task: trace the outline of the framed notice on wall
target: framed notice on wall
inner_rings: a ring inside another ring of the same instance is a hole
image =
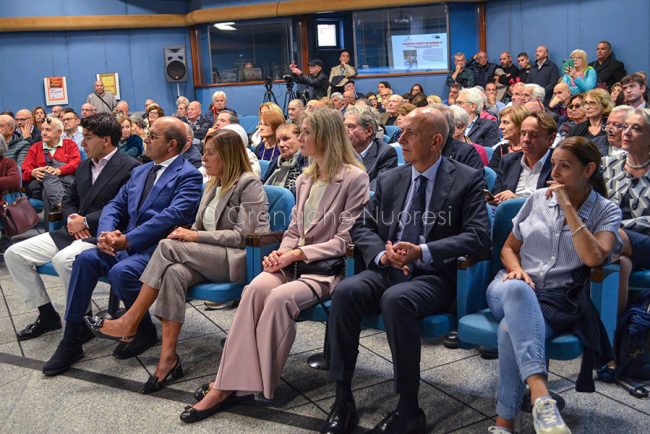
[[[68,104],[68,97],[66,77],[62,76],[60,77],[44,77],[44,87],[46,102],[46,106],[63,105]]]
[[[115,97],[118,101],[120,98],[119,75],[118,73],[97,73],[97,80],[101,80],[104,85],[104,89],[111,92]]]

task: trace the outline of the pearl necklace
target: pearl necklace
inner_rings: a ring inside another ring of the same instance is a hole
[[[650,158],[649,158],[643,163],[639,165],[632,165],[626,157],[626,162],[627,166],[633,169],[641,169],[649,165],[650,165]]]

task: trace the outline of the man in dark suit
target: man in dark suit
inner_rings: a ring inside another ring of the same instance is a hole
[[[51,260],[63,284],[64,288],[68,288],[73,263],[77,255],[83,251],[93,248],[96,242],[95,236],[100,215],[104,206],[115,196],[121,187],[128,179],[132,169],[139,164],[135,159],[116,150],[121,134],[120,125],[111,114],[103,113],[85,118],[82,122],[84,140],[83,147],[88,156],[87,160],[82,161],[75,173],[74,180],[64,196],[62,203],[62,214],[64,225],[58,230],[33,237],[10,246],[4,255],[8,270],[26,301],[39,309],[39,315],[35,321],[17,333],[18,340],[28,340],[39,336],[48,331],[61,328],[61,321],[48,296],[42,280],[34,268]]]
[[[370,191],[374,191],[376,183],[376,176],[386,170],[397,167],[397,154],[394,148],[376,137],[378,126],[378,120],[379,114],[374,108],[367,106],[361,107],[352,107],[347,110],[344,121],[347,133],[354,149],[361,158],[364,165],[370,181]]]
[[[386,433],[424,433],[426,420],[418,402],[420,363],[420,342],[418,323],[422,317],[447,310],[455,296],[456,274],[455,263],[458,256],[469,254],[487,255],[489,251],[488,215],[482,192],[483,174],[457,162],[441,157],[441,149],[449,132],[445,117],[439,110],[419,107],[404,118],[402,125],[404,132],[400,138],[405,160],[410,163],[379,175],[375,194],[352,230],[352,240],[360,251],[367,266],[366,270],[341,282],[332,293],[332,306],[328,323],[331,348],[330,374],[336,381],[336,400],[320,433],[342,433],[353,427],[357,420],[351,384],[357,357],[362,318],[367,314],[379,311],[383,313],[387,336],[393,360],[396,389],[400,397],[397,408],[376,426],[373,432]]]
[[[551,146],[554,142],[557,130],[557,125],[552,114],[545,112],[534,112],[523,120],[520,130],[522,151],[507,154],[501,158],[494,190],[494,204],[498,204],[507,200],[518,197],[528,198],[537,189],[547,187],[547,182],[551,177],[551,157],[552,151]]]
[[[610,89],[613,84],[621,81],[623,77],[627,75],[625,68],[623,63],[615,59],[612,53],[611,44],[609,41],[603,40],[598,43],[596,51],[597,53],[597,59],[588,65],[592,67],[596,70],[597,74],[598,82],[606,84],[607,88]]]
[[[431,107],[437,109],[443,113],[447,121],[449,129],[449,134],[441,152],[441,155],[449,159],[457,161],[482,172],[484,166],[480,156],[473,145],[454,139],[453,137],[455,129],[455,120],[454,115],[450,108],[443,104],[432,104]]]
[[[484,101],[482,92],[478,89],[474,88],[460,90],[456,103],[470,114],[470,123],[467,128],[465,135],[469,137],[473,143],[479,144],[485,146],[494,146],[499,140],[499,132],[496,123],[491,120],[481,118],[480,115],[484,107]]]
[[[66,323],[63,337],[55,353],[43,367],[44,375],[56,375],[66,371],[72,364],[83,357],[82,343],[87,330],[82,320],[99,277],[107,275],[113,292],[123,301],[127,309],[134,303],[141,287],[139,278],[159,240],[166,237],[175,227],[192,223],[200,200],[202,181],[202,175],[180,155],[186,141],[186,131],[183,122],[174,117],[161,117],[151,126],[146,139],[146,154],[152,161],[133,170],[130,178],[114,198],[102,211],[97,230],[97,247],[83,252],[75,260],[70,281],[65,319]],[[127,339],[116,348],[113,355],[118,358],[126,358],[138,355],[157,342],[157,335],[155,327],[147,314],[133,340]]]

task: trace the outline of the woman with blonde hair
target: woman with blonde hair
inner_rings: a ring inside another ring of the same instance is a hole
[[[170,380],[174,380],[184,376],[180,358],[176,351],[176,345],[185,317],[185,303],[187,287],[203,282],[244,282],[246,270],[245,239],[247,234],[268,232],[268,201],[259,178],[252,173],[250,164],[239,135],[235,131],[219,130],[207,135],[202,159],[206,172],[210,177],[203,194],[195,222],[192,229],[177,228],[159,243],[140,279],[143,285],[136,301],[126,313],[117,320],[106,320],[86,317],[86,323],[98,337],[128,342],[133,339],[141,321],[155,301],[153,314],[162,320],[162,344],[160,358],[155,371],[145,384],[143,393],[148,394],[164,388]]]
[[[350,230],[369,198],[368,177],[356,157],[346,132],[340,112],[330,109],[320,109],[304,114],[299,139],[301,153],[312,161],[296,182],[296,205],[292,212],[291,222],[278,249],[263,259],[264,271],[245,288],[225,345],[216,379],[213,383],[203,385],[194,393],[199,402],[180,413],[181,420],[189,424],[203,419],[231,405],[237,395],[261,393],[268,399],[272,399],[296,334],[295,319],[302,310],[317,303],[319,298],[328,296],[342,278],[346,247],[351,240]]]
[[[564,69],[564,73],[562,79],[569,87],[572,96],[573,95],[583,93],[595,88],[597,83],[597,73],[595,69],[588,65],[587,53],[583,50],[577,49],[571,53],[570,57],[573,61],[574,65],[573,67],[568,66]]]
[[[600,150],[603,156],[608,155],[609,147],[605,130],[607,119],[614,105],[608,92],[600,88],[596,88],[589,91],[585,94],[582,103],[582,107],[585,113],[587,119],[583,122],[575,125],[568,133],[567,137],[578,136],[584,137],[595,143]]]

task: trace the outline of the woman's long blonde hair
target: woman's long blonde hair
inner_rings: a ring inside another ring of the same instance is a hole
[[[220,196],[222,196],[231,188],[235,185],[237,181],[244,172],[252,172],[252,168],[241,137],[235,131],[225,129],[215,130],[207,135],[205,139],[205,147],[213,145],[223,162],[223,171],[220,184],[221,185]],[[210,177],[206,187],[209,191],[219,180],[215,177]]]
[[[340,111],[326,108],[321,108],[309,112],[305,112],[303,120],[309,127],[314,138],[316,150],[323,155],[324,167],[319,167],[315,160],[311,159],[310,165],[304,169],[303,173],[307,176],[311,177],[314,181],[321,177],[328,182],[335,177],[343,165],[347,164],[358,167],[364,170],[364,166],[357,158],[344,126],[343,117]]]

